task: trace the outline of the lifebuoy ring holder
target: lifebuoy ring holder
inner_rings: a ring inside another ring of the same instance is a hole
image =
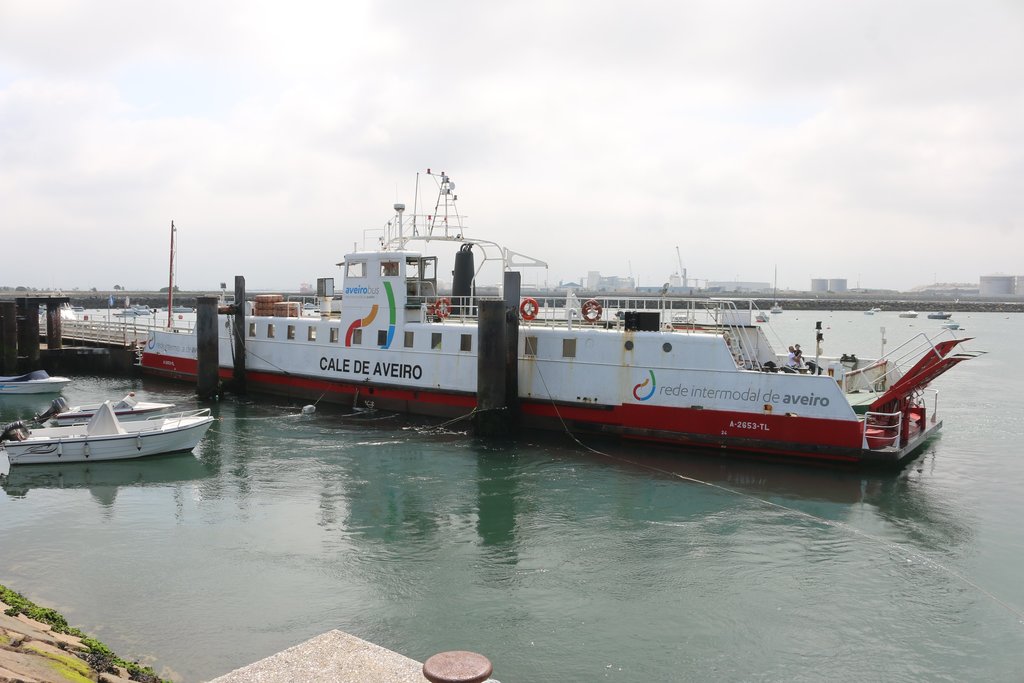
[[[533,297],[525,297],[522,301],[519,308],[520,314],[523,320],[528,321],[534,320],[539,310],[538,302]]]
[[[433,317],[443,319],[448,318],[451,314],[451,301],[448,297],[442,296],[434,300],[428,307],[428,313]]]
[[[581,313],[584,320],[588,322],[593,323],[600,321],[603,311],[602,305],[595,299],[589,299],[581,305]]]

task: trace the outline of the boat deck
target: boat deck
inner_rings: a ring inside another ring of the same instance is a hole
[[[844,394],[847,400],[856,414],[861,415],[867,411],[871,404],[880,394],[869,391],[859,391]]]

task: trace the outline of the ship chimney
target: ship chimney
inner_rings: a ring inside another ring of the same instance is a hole
[[[403,220],[403,214],[406,207],[404,203],[395,203],[393,207],[397,214],[397,219],[399,243],[399,249],[404,249]]]

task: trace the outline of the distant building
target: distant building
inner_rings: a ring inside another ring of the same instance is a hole
[[[633,291],[635,288],[635,281],[632,277],[610,276],[601,276],[598,271],[589,271],[586,280],[586,290],[594,292],[605,291]]]
[[[813,278],[810,282],[810,291],[814,293],[824,293],[828,291],[828,279],[824,278]]]
[[[984,297],[999,296],[1015,296],[1018,292],[1018,278],[1014,276],[1004,275],[990,275],[979,277],[979,294]]]
[[[559,282],[558,287],[559,290],[572,291],[579,291],[583,289],[582,284],[574,282]]]
[[[709,281],[707,284],[707,290],[714,292],[745,292],[752,293],[769,292],[773,289],[771,283],[766,282],[744,281]]]
[[[844,293],[848,290],[846,278],[830,278],[828,281],[828,291],[835,293]]]

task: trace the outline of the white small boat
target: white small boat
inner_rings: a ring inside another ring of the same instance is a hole
[[[756,322],[764,323],[769,322],[770,318],[765,312],[759,311],[755,317]]]
[[[88,421],[103,404],[99,403],[68,407],[63,398],[54,399],[51,409],[36,418],[36,422],[43,422],[48,419],[56,426],[65,426]],[[162,412],[170,410],[175,404],[138,401],[132,391],[120,400],[111,403],[112,409],[119,420],[145,419]]]
[[[956,330],[960,329],[960,324],[954,321],[950,320],[945,322],[941,325],[944,329]]]
[[[20,376],[0,377],[0,396],[16,394],[39,394],[60,392],[71,380],[65,377],[51,377],[43,370],[37,370]]]
[[[918,317],[918,312],[911,310],[899,313],[899,318],[909,318],[913,319]]]
[[[882,309],[879,307],[874,307],[864,311],[865,316],[866,315],[873,315],[877,313],[881,312]]]
[[[146,306],[135,305],[115,312],[112,314],[116,317],[144,317],[152,315],[152,310]]]
[[[175,452],[192,450],[199,442],[213,421],[209,408],[150,418],[144,421],[120,422],[114,413],[111,402],[103,403],[88,422],[64,427],[29,428],[23,421],[7,424],[0,435],[0,472],[8,465],[64,463],[130,459]]]

